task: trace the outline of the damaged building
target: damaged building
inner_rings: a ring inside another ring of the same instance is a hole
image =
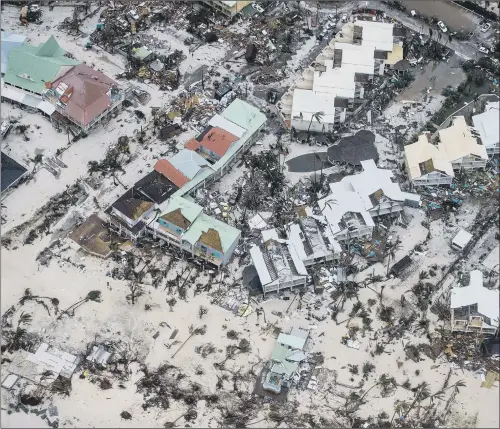
[[[477,269],[470,272],[470,281],[468,286],[452,288],[450,305],[451,315],[451,327],[453,331],[470,332],[476,332],[488,334],[496,334],[499,328],[499,294],[498,290],[490,290],[483,286],[483,273]]]
[[[193,257],[198,257],[216,266],[227,265],[238,243],[241,234],[239,230],[210,216],[203,214],[203,208],[197,204],[185,198],[179,197],[173,197],[158,208],[161,213],[156,221],[150,227],[154,237],[173,245],[188,253]]]
[[[250,255],[259,277],[264,295],[270,292],[279,292],[285,289],[302,288],[306,286],[308,276],[306,268],[295,248],[290,241],[279,238],[276,230],[270,230],[263,233],[264,241],[263,243],[250,249]]]
[[[490,157],[496,155],[500,154],[500,122],[499,118],[500,102],[487,102],[483,113],[471,116],[474,127],[477,132],[482,143],[485,147],[487,153]]]
[[[478,141],[475,130],[468,126],[463,116],[458,116],[453,118],[452,125],[447,128],[438,131],[440,141],[438,144],[438,148],[442,155],[446,159],[451,163],[453,170],[465,170],[467,171],[480,169],[484,169],[489,158],[485,146]]]
[[[292,127],[298,130],[311,130],[315,132],[328,132],[345,121],[348,111],[355,106],[355,101],[364,98],[364,85],[373,80],[374,75],[383,75],[387,66],[391,66],[403,59],[402,41],[397,37],[398,31],[393,24],[358,20],[354,23],[347,23],[342,29],[317,57],[314,63],[305,70],[296,82],[283,96],[278,104],[278,111],[283,122],[288,128]],[[317,118],[316,112],[322,112],[321,118]]]
[[[322,262],[338,261],[342,250],[339,244],[335,239],[329,225],[324,216],[319,216],[313,215],[311,208],[304,208],[308,213],[304,216],[299,217],[298,221],[286,227],[288,237],[302,261],[306,267],[312,266]]]
[[[420,199],[418,195],[401,191],[397,183],[392,182],[393,175],[392,171],[378,168],[373,160],[361,161],[363,171],[359,174],[344,177],[340,182],[330,184],[331,194],[317,202],[320,210],[327,220],[336,239],[341,241],[361,237],[371,237],[375,225],[374,220],[381,216],[397,214],[402,211],[405,205],[420,207]]]
[[[241,1],[207,0],[202,0],[202,2],[210,7],[215,10],[230,18],[232,18],[243,10],[247,6],[253,2],[247,0]]]
[[[128,92],[122,88],[114,81],[102,73],[68,56],[66,51],[60,47],[53,35],[47,41],[36,47],[25,43],[11,49],[6,62],[6,72],[2,82],[2,98],[23,106],[38,110],[49,117],[56,128],[64,128],[70,131],[75,136],[82,133],[87,133],[119,112]]]
[[[431,141],[430,133],[424,133],[419,136],[417,143],[406,145],[404,149],[405,153],[405,164],[409,179],[413,187],[447,185],[451,185],[454,178],[454,172],[451,164]]]

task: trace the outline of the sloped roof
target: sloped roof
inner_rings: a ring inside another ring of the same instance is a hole
[[[438,131],[440,139],[440,143],[438,144],[438,148],[449,161],[452,162],[466,156],[473,155],[483,159],[488,159],[488,158],[485,146],[478,144],[477,139],[472,134],[463,116],[458,116],[453,119],[453,123],[450,127]]]
[[[499,118],[500,102],[488,102],[483,113],[473,116],[472,120],[475,128],[478,132],[484,146],[487,148],[496,147],[494,146],[500,142],[500,122]]]
[[[377,168],[373,160],[366,161],[361,161],[363,172],[359,174],[344,177],[341,182],[351,186],[353,191],[359,194],[364,203],[366,209],[369,210],[380,203],[378,201],[382,195],[386,196],[395,201],[404,202],[408,194],[400,190],[399,184],[391,181],[393,174],[391,170]]]
[[[433,169],[439,171],[454,178],[454,174],[451,163],[445,159],[443,155],[436,146],[429,142],[428,135],[426,134],[421,134],[416,143],[404,146],[405,156],[408,169],[408,174],[411,181],[417,179],[428,173],[421,172],[420,164],[429,160],[432,160]]]
[[[182,239],[187,241],[193,245],[198,241],[216,250],[226,253],[231,246],[239,237],[241,233],[239,230],[225,223],[204,214],[200,214],[192,224],[187,232],[183,235]]]
[[[223,129],[218,127],[213,127],[204,134],[201,140],[199,140],[196,138],[191,139],[187,144],[186,142],[185,148],[196,151],[198,148],[203,147],[208,150],[222,157],[226,152],[232,143],[239,139],[238,137]]]
[[[169,160],[165,159],[160,159],[155,163],[154,170],[155,170],[163,175],[178,187],[180,188],[191,180],[181,172],[174,167]]]
[[[55,39],[52,35],[45,43],[36,47],[25,43],[17,48],[12,49],[9,58],[7,71],[4,78],[5,82],[39,94],[45,91],[45,82],[52,82],[69,71],[74,66],[80,64],[79,61],[63,56],[67,52],[59,47]]]
[[[23,44],[27,37],[26,36],[2,31],[1,34],[1,73],[3,74],[7,72],[8,64],[8,59],[10,54],[12,50],[18,47]]]
[[[133,188],[131,188],[117,200],[112,204],[112,208],[118,211],[130,219],[137,220],[155,204],[140,198],[136,193]]]
[[[169,213],[176,212],[180,213],[191,225],[195,220],[202,212],[202,207],[195,203],[185,198],[181,197],[173,197],[159,207],[162,214],[159,218],[165,218]],[[183,226],[178,224],[174,222],[177,226]]]
[[[0,178],[1,186],[1,192],[9,188],[12,184],[26,173],[27,169],[10,157],[3,152],[1,152],[1,180]]]
[[[63,76],[52,82],[52,88],[55,90],[59,84],[63,83],[73,90],[68,100],[64,110],[68,117],[80,124],[86,126],[107,109],[113,103],[108,93],[112,87],[118,89],[118,84],[106,75],[84,64],[79,64],[73,68]]]
[[[498,326],[499,311],[499,291],[487,289],[483,285],[483,276],[481,271],[477,270],[473,270],[470,274],[470,282],[469,286],[452,288],[451,293],[451,308],[458,308],[475,304],[477,304],[478,312],[491,319],[491,325]]]
[[[205,167],[210,167],[210,163],[205,159],[195,152],[187,149],[183,149],[169,159],[170,163],[187,178],[192,179]]]

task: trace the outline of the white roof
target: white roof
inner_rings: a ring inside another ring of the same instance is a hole
[[[477,304],[478,312],[491,320],[491,325],[495,326],[499,326],[499,293],[498,289],[494,290],[487,289],[483,285],[483,277],[482,272],[478,270],[475,270],[470,272],[470,282],[469,286],[452,288],[451,293],[451,308],[458,308],[475,304]]]
[[[462,229],[461,229],[454,238],[453,237],[452,243],[457,245],[463,248],[467,245],[472,238],[472,234]]]
[[[499,272],[500,256],[500,245],[497,245],[483,261],[482,264],[488,269],[497,273]]]
[[[274,228],[272,229],[262,231],[262,238],[264,242],[269,241],[267,240],[273,239],[277,240],[279,239],[277,231]]]
[[[306,341],[306,339],[298,337],[294,335],[284,334],[285,333],[280,333],[277,339],[277,343],[283,345],[288,346],[293,349],[300,350],[302,350],[305,345]]]
[[[269,283],[271,283],[272,279],[264,259],[263,254],[258,246],[253,246],[250,250],[250,254],[254,265],[258,274],[261,284],[265,286]]]
[[[354,98],[356,86],[355,88],[354,72],[351,70],[346,70],[339,68],[333,69],[333,61],[326,61],[327,70],[326,72],[314,71],[313,90],[314,92],[327,93],[338,97],[349,98]]]
[[[296,249],[291,242],[288,241],[288,248],[294,265],[296,270],[299,275],[307,276],[308,275],[307,270],[302,260],[298,254]]]
[[[262,229],[268,227],[267,223],[260,213],[258,213],[252,218],[248,221],[248,224],[251,229]]]
[[[485,146],[478,144],[477,139],[473,137],[469,128],[463,116],[458,116],[453,119],[453,124],[449,127],[439,131],[440,142],[438,145],[439,150],[443,153],[443,156],[451,162],[458,160],[471,154],[487,160],[488,158]]]
[[[365,21],[357,20],[354,25],[363,27],[362,36],[362,46],[372,47],[378,50],[391,52],[393,48],[393,24],[369,21]]]
[[[343,43],[335,43],[334,49],[342,49],[342,56],[341,69],[357,73],[362,73],[372,75],[374,74],[374,65],[375,67],[374,53],[375,49],[373,47]]]
[[[494,146],[499,143],[500,129],[500,122],[499,118],[500,102],[488,102],[483,113],[473,116],[472,119],[474,126],[478,133],[484,146],[488,148]]]
[[[294,92],[292,110],[292,118],[299,117],[306,121],[311,121],[312,115],[318,112],[323,112],[324,114],[321,119],[322,123],[335,123],[335,96],[333,95],[322,93],[316,93],[310,90],[299,89],[295,89]]]
[[[169,160],[170,163],[185,176],[190,179],[193,179],[203,167],[210,167],[210,163],[196,152],[186,149],[182,149]]]
[[[330,184],[332,194],[318,201],[318,205],[329,224],[333,234],[335,234],[341,231],[339,224],[345,214],[351,212],[358,213],[362,216],[364,221],[367,226],[374,226],[373,218],[365,208],[363,201],[359,195],[351,190],[349,190],[340,182]]]
[[[455,177],[451,163],[443,157],[443,155],[436,146],[429,142],[426,134],[421,134],[419,137],[417,142],[409,145],[406,145],[404,149],[408,168],[408,173],[411,180],[417,179],[423,176],[420,168],[420,164],[429,160],[431,160],[435,170],[437,170],[448,175],[448,176]]]
[[[386,196],[395,201],[404,202],[408,194],[401,191],[398,183],[393,183],[391,180],[393,174],[391,170],[377,168],[373,160],[360,161],[364,172],[358,174],[344,177],[341,182],[344,182],[351,185],[353,191],[359,194],[367,210],[371,210],[374,206],[370,199],[370,195],[381,189]],[[416,195],[411,194],[413,198]]]
[[[229,120],[218,114],[217,114],[212,117],[208,123],[210,125],[213,127],[218,127],[230,133],[239,138],[243,136],[246,131],[244,128],[237,125]]]

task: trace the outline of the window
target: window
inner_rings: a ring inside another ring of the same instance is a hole
[[[176,232],[179,234],[183,234],[181,233],[183,232],[181,228],[176,228]]]
[[[200,245],[200,248],[202,252],[207,253],[207,249],[208,250],[206,246],[204,245]]]

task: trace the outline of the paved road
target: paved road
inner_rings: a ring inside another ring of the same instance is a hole
[[[350,13],[359,7],[373,7],[386,12],[387,16],[395,19],[403,25],[413,31],[429,36],[429,29],[432,28],[433,32],[433,39],[454,50],[457,55],[466,60],[471,59],[476,59],[483,55],[478,52],[478,43],[474,40],[464,42],[456,40],[449,41],[448,36],[442,34],[441,39],[438,38],[440,33],[437,27],[431,27],[422,20],[413,18],[409,15],[409,11],[404,12],[394,9],[390,9],[387,5],[383,4],[378,1],[353,1],[338,8],[339,11]],[[331,14],[335,9],[334,5],[327,8],[324,3],[320,10],[320,14],[325,15]],[[315,7],[308,4],[308,8],[315,11]],[[469,13],[463,11],[464,15]],[[431,3],[426,1],[424,4]]]
[[[403,0],[403,5],[409,10],[415,10],[420,14],[431,18],[435,17],[444,22],[446,26],[454,31],[466,30],[467,32],[475,30],[482,18],[468,11],[465,11],[459,6],[453,3],[449,0],[435,0],[431,1],[411,0]]]

